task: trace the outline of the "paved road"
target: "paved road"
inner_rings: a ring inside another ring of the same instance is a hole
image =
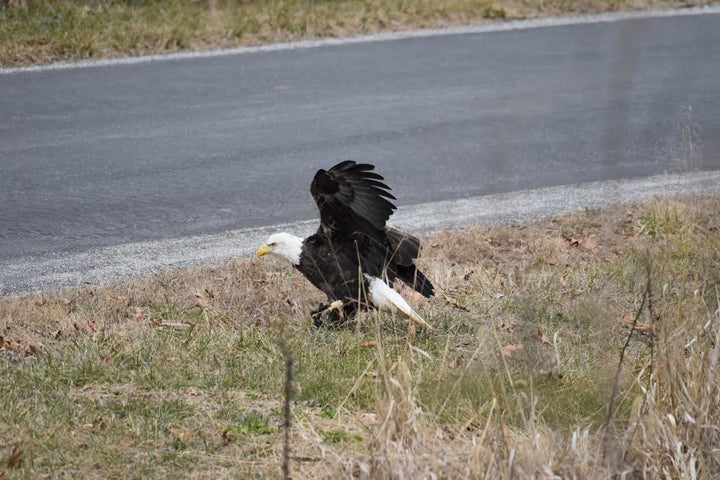
[[[403,206],[578,182],[648,176],[659,172],[720,169],[720,8],[712,13],[488,32],[478,29],[463,33],[353,42],[192,58],[61,69],[46,69],[0,73],[0,268],[32,258],[55,258],[109,246],[186,237],[311,218],[315,212],[307,189],[314,170],[347,157],[376,163]]]

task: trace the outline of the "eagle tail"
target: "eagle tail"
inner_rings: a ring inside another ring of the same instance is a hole
[[[408,266],[397,265],[397,277],[420,294],[427,298],[434,296],[434,287],[430,280],[418,269],[414,265]]]
[[[393,273],[406,284],[424,296],[428,298],[434,295],[434,288],[431,282],[425,276],[415,265],[415,261],[419,255],[420,251],[420,242],[418,238],[412,235],[404,233],[392,227],[386,227],[385,231],[391,255],[396,265]]]
[[[396,291],[385,283],[382,279],[365,274],[365,276],[368,281],[368,287],[369,297],[372,304],[379,309],[394,312],[398,311],[423,328],[428,330],[432,330],[432,326],[427,323],[418,313],[414,311],[403,297]]]

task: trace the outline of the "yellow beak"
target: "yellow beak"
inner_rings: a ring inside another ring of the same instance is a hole
[[[272,250],[267,244],[263,244],[258,248],[257,253],[256,252],[257,257],[261,257],[267,254],[272,252]]]

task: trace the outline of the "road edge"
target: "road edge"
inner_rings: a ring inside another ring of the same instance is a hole
[[[223,233],[157,241],[142,242],[94,249],[79,253],[58,256],[26,257],[0,262],[0,296],[18,296],[50,289],[55,290],[150,274],[158,271],[224,263],[238,257],[249,257],[270,234],[279,231],[287,231],[303,236],[309,235],[317,227],[317,219],[312,219],[291,223],[234,230]],[[400,207],[389,223],[408,232],[416,234],[475,225],[503,224],[508,225],[585,208],[600,207],[661,196],[684,194],[700,194],[720,191],[720,170],[675,174],[663,174],[646,178],[603,181],[465,198]]]

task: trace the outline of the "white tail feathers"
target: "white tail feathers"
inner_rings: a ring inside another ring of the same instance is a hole
[[[396,291],[385,283],[382,279],[365,274],[369,284],[369,298],[373,305],[379,309],[394,312],[399,311],[423,328],[429,330],[433,329],[419,314],[414,311],[403,297]]]

